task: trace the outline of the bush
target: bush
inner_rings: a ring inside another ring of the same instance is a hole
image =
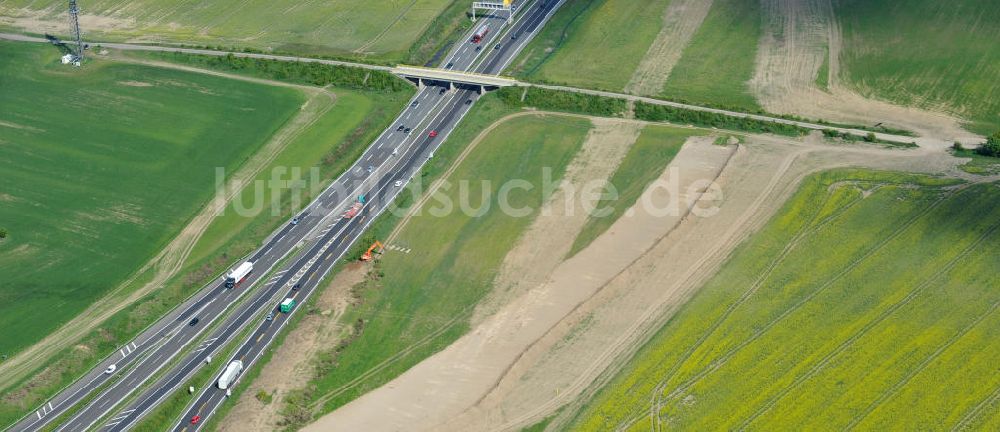
[[[956,151],[964,151],[965,149],[963,145],[960,142],[956,141],[955,141],[952,146],[952,149]]]
[[[266,405],[271,403],[274,396],[262,389],[256,393],[255,398]]]
[[[870,142],[876,142],[877,139],[875,134],[873,132],[869,132],[865,137],[865,141]]]
[[[0,228],[0,239],[5,239],[7,236],[7,230],[3,228]]]
[[[1000,157],[1000,130],[989,137],[985,143],[976,149],[976,152],[981,155],[992,157]]]
[[[497,92],[500,100],[510,107],[516,108],[525,107],[531,107],[543,110],[577,113],[609,117],[622,116],[627,108],[627,102],[623,99],[606,97],[566,91],[552,90],[533,87],[504,87]]]
[[[808,134],[809,129],[787,124],[759,120],[741,117],[735,117],[717,113],[682,109],[664,105],[660,105],[643,102],[637,102],[635,108],[636,118],[649,121],[663,121],[707,127],[777,134],[791,136],[799,136]]]
[[[283,61],[257,58],[239,57],[230,53],[224,56],[197,55],[178,52],[173,52],[169,60],[181,63],[221,70],[252,75],[270,79],[320,86],[333,85],[349,88],[380,91],[400,91],[410,86],[405,81],[385,71],[371,70],[354,67],[308,62]]]

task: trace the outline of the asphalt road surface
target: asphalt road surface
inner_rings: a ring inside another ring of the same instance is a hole
[[[277,312],[277,303],[283,298],[294,298],[301,304],[374,219],[389,205],[402,188],[395,185],[414,176],[479,97],[475,90],[461,87],[442,93],[444,86],[422,87],[392,125],[366,151],[359,160],[299,214],[298,224],[286,223],[246,260],[254,263],[254,270],[243,283],[232,289],[225,288],[220,278],[194,295],[45,404],[13,426],[11,431],[38,430],[76,405],[83,406],[59,426],[58,430],[126,430],[178,389],[228,342],[255,323],[256,327],[231,359],[215,359],[207,365],[219,371],[234,358],[242,359],[247,369],[257,360],[290,316]],[[503,70],[521,50],[560,3],[556,0],[537,0],[522,7],[509,27],[498,17],[482,17],[479,22],[491,26],[490,34],[479,45],[465,41],[458,43],[440,64],[448,69],[496,74]],[[225,399],[225,393],[214,386],[202,389],[175,428],[191,430],[190,418],[197,415],[206,420]],[[367,202],[357,217],[345,218],[342,213],[362,195]],[[269,311],[275,315],[271,321],[263,318]],[[409,133],[396,130],[400,126],[412,129]],[[157,382],[150,386],[147,382],[156,375]],[[193,347],[182,359],[175,357]],[[114,364],[115,372],[105,373]],[[128,407],[118,406],[129,399]],[[429,137],[431,129],[439,136]],[[233,262],[233,269],[244,261]],[[270,274],[281,263],[279,271]]]

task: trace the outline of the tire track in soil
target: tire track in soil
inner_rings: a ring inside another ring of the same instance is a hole
[[[931,363],[949,348],[957,342],[973,329],[981,323],[1000,307],[1000,301],[993,303],[989,309],[980,316],[973,322],[947,341],[933,353],[920,363],[917,368],[905,377],[869,406],[864,414],[855,420],[843,430],[851,430],[882,403],[890,398],[909,383],[911,379],[921,372]]]
[[[928,287],[954,268],[960,261],[979,247],[991,235],[996,231],[1000,224],[994,224],[985,232],[977,238],[967,247],[943,266],[930,278],[925,280],[912,290],[902,299],[891,305],[825,356],[805,374],[794,380],[790,385],[785,387],[774,397],[762,405],[760,409],[745,420],[736,428],[740,430],[746,429],[755,419],[765,414],[790,392],[826,368],[834,358],[845,351],[857,341],[899,309],[908,304]],[[964,335],[971,326],[960,332]],[[949,346],[953,341],[948,343]]]
[[[1000,385],[990,395],[985,398],[968,412],[955,426],[950,429],[953,432],[966,429],[971,421],[978,417],[982,410],[1000,400]]]
[[[861,264],[881,250],[884,246],[900,235],[932,210],[938,207],[948,196],[942,196],[936,201],[923,209],[885,238],[881,240],[870,250],[843,269],[814,291],[785,311],[749,338],[730,350],[696,375],[667,395],[667,399],[676,399],[685,393],[702,379],[723,366],[741,350],[755,341],[826,289],[844,276],[848,274]]]
[[[668,382],[674,375],[681,365],[688,360],[693,353],[716,331],[735,309],[741,305],[758,290],[780,264],[801,242],[806,237],[817,231],[854,205],[859,199],[848,204],[816,224],[816,219],[819,215],[818,211],[808,223],[804,224],[793,236],[782,250],[735,303],[731,304],[726,310],[713,324],[675,364],[668,372],[667,376],[659,383],[652,393],[650,403],[650,416],[651,426],[656,431],[658,422],[658,413],[662,405],[662,399],[661,395]],[[815,208],[822,209],[829,201],[830,197],[828,193],[823,202]]]

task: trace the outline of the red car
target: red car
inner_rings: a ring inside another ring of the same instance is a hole
[[[438,134],[439,133],[435,130],[431,130],[433,131],[430,131],[429,136],[430,137],[432,138],[437,136]]]
[[[202,418],[198,415],[194,415],[190,420],[191,424],[197,424],[201,419]]]

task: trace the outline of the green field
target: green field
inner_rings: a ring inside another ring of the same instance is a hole
[[[575,239],[569,254],[571,256],[588,246],[591,242],[602,234],[634,204],[649,185],[661,175],[666,167],[679,151],[686,140],[691,136],[704,134],[703,131],[670,127],[666,126],[647,125],[642,132],[608,182],[617,190],[617,197],[607,196],[598,203],[595,208],[602,212],[610,210],[606,215],[592,216],[585,224]]]
[[[969,129],[985,135],[1000,129],[1000,12],[1000,8],[994,0],[969,0],[954,2],[944,2],[933,0],[913,0],[904,2],[861,0],[837,0],[833,4],[844,35],[841,56],[841,78],[860,90],[863,94],[909,105],[952,111],[971,121]]]
[[[0,43],[0,151],[1,219],[10,236],[0,244],[0,324],[5,330],[0,341],[0,352],[11,354],[33,343],[124,280],[163,247],[213,194],[216,166],[234,171],[293,114],[304,99],[298,92],[210,76],[139,66],[94,62],[79,70],[58,65],[59,52],[50,46]],[[45,319],[38,319],[40,311],[45,311]]]
[[[420,215],[412,218],[394,243],[413,249],[409,254],[387,251],[375,269],[377,275],[354,289],[355,304],[341,320],[354,331],[341,346],[321,355],[317,362],[318,376],[309,383],[303,393],[292,396],[292,407],[285,410],[286,419],[302,417],[301,410],[307,409],[314,414],[327,412],[388,381],[428,356],[446,346],[467,331],[472,308],[488,292],[503,259],[532,221],[535,213],[524,217],[509,216],[498,209],[497,191],[508,179],[525,179],[535,184],[541,184],[543,166],[551,168],[554,180],[558,181],[570,160],[575,156],[591,126],[588,120],[559,117],[521,117],[503,124],[493,131],[457,168],[449,178],[454,187],[438,192]],[[463,123],[467,128],[480,130],[504,111],[496,100],[488,98]],[[512,206],[539,208],[543,199],[540,187],[530,191],[514,189],[508,198]],[[466,133],[448,142],[433,159],[452,160],[470,142],[473,135]],[[481,208],[483,191],[492,193],[491,206],[471,215],[461,210],[459,183],[468,180],[469,208]],[[370,232],[383,236],[398,219],[390,215],[382,218]],[[454,211],[439,215],[440,199],[449,199],[455,204]],[[424,173],[429,175],[442,167],[431,165]],[[300,403],[316,406],[305,409]]]
[[[760,109],[747,84],[754,72],[757,47],[761,32],[760,8],[758,2],[741,0],[715,0],[702,24],[696,32],[672,71],[660,96],[664,98],[746,111],[756,111]]]
[[[660,30],[662,22],[662,12],[670,0],[637,1],[631,0],[569,0],[557,13],[536,39],[531,42],[519,61],[514,64],[521,64],[519,74],[533,80],[620,92],[629,81],[633,73]]]
[[[1000,421],[1000,376],[995,362],[1000,350],[1000,229],[1000,190],[995,183],[956,188],[944,180],[897,173],[843,170],[812,175],[767,225],[738,248],[720,270],[577,415],[574,430],[647,430],[662,427],[684,430],[891,430],[947,430],[953,427],[990,430]]]
[[[84,21],[84,29],[88,37],[100,39],[158,41],[193,44],[248,47],[285,52],[357,56],[370,55],[376,58],[398,59],[406,56],[411,44],[427,30],[429,25],[454,0],[414,0],[392,1],[348,0],[218,0],[208,2],[185,0],[137,0],[124,3],[116,0],[98,0],[81,3],[82,15],[99,15],[99,20]],[[0,5],[0,17],[38,16],[59,29],[65,28],[65,1],[9,0]],[[26,30],[41,33],[42,29],[28,28]]]
[[[512,74],[530,80],[622,92],[660,31],[663,23],[663,12],[669,4],[668,0],[645,2],[622,0],[570,0],[555,14],[550,22],[529,45],[514,64]],[[736,0],[717,0],[672,70],[664,89],[658,97],[746,111],[759,111],[760,107],[746,84],[753,74],[761,24],[759,5],[755,2]]]
[[[197,244],[181,270],[164,287],[117,314],[71,348],[54,357],[54,361],[39,364],[40,372],[16,386],[0,400],[0,424],[7,424],[87,369],[93,361],[114,350],[137,331],[143,328],[230,265],[232,260],[253,250],[263,238],[288,219],[295,210],[291,191],[286,189],[275,198],[270,189],[264,189],[262,199],[269,203],[276,198],[280,203],[279,212],[272,215],[269,208],[251,217],[239,216],[229,206],[225,215],[213,221]],[[320,187],[324,186],[345,169],[358,157],[370,141],[387,126],[412,93],[410,89],[395,92],[377,91],[359,91],[330,87],[336,98],[319,95],[309,99],[309,107],[323,113],[302,131],[290,137],[287,146],[255,179],[266,181],[274,171],[299,169],[310,182],[312,178],[305,175],[314,167],[318,168]],[[254,189],[246,189],[241,196],[244,203],[250,204]],[[301,195],[301,205],[306,203],[312,196],[308,187]],[[0,393],[6,393],[9,389],[0,389]],[[213,189],[210,182],[206,191]],[[189,77],[187,73],[177,77]]]

